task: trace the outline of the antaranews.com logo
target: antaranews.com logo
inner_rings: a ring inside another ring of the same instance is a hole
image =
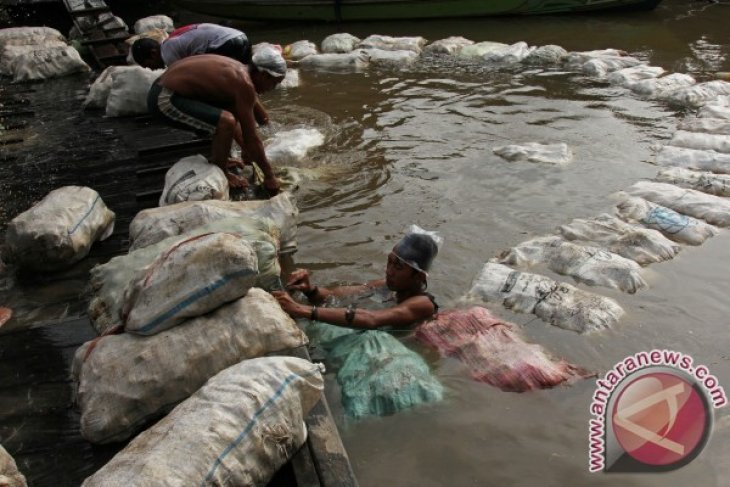
[[[703,449],[709,438],[713,423],[713,410],[727,405],[726,393],[705,365],[694,365],[693,358],[680,352],[668,350],[653,350],[634,354],[624,359],[596,381],[597,386],[590,408],[591,416],[589,434],[589,471],[594,472],[660,472],[674,470],[692,461]]]

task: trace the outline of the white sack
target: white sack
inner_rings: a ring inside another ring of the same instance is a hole
[[[601,246],[614,253],[643,265],[664,261],[674,258],[681,248],[663,235],[659,231],[629,224],[611,215],[602,214],[597,217],[590,219],[574,219],[570,224],[559,226],[559,232],[564,239],[574,241],[588,242]]]
[[[145,424],[160,417],[200,388],[209,379],[222,370],[245,360],[306,345],[307,337],[270,294],[258,288],[251,288],[246,296],[203,316],[191,319],[172,330],[165,331],[153,336],[143,337],[131,334],[109,335],[87,342],[76,351],[72,367],[72,374],[77,387],[75,401],[81,412],[81,435],[91,443],[105,443],[124,440],[141,430]]]
[[[370,35],[359,43],[357,47],[359,48],[368,49],[372,48],[386,50],[409,50],[419,54],[428,41],[424,38],[419,36],[415,37],[393,37],[381,35]]]
[[[721,134],[730,135],[730,120],[726,118],[694,118],[686,118],[678,124],[678,129],[684,131],[704,133],[715,134]]]
[[[214,164],[210,164],[204,156],[198,154],[183,158],[173,165],[166,173],[164,188],[159,200],[159,205],[161,206],[188,201],[219,200],[227,201],[229,197],[229,184],[224,171]]]
[[[245,295],[250,287],[254,286],[258,276],[258,257],[252,245],[236,235],[223,233],[212,233],[189,238],[169,248],[130,281],[124,292],[122,316],[125,331],[143,335],[152,335],[176,326],[187,318],[197,317]]]
[[[561,328],[582,333],[587,333],[611,327],[619,320],[624,313],[623,309],[612,299],[581,290],[569,284],[558,282],[546,276],[515,271],[507,266],[495,263],[487,263],[472,284],[470,294],[489,302],[500,302],[507,308],[517,312],[533,313],[545,321]]]
[[[503,43],[488,41],[476,43],[464,46],[458,51],[458,56],[465,59],[482,59],[491,52],[499,52],[509,47],[509,45]]]
[[[717,196],[709,195],[696,190],[681,188],[670,184],[648,181],[639,181],[627,189],[625,193],[643,198],[659,205],[665,206],[683,214],[702,219],[713,225],[724,227],[730,226],[730,201]]]
[[[730,135],[722,134],[712,134],[684,131],[680,130],[674,134],[669,144],[673,146],[701,150],[710,150],[730,154]]]
[[[524,161],[562,165],[568,164],[572,159],[573,155],[567,144],[563,143],[553,144],[529,143],[521,145],[511,145],[496,147],[492,150],[495,154],[511,162]]]
[[[568,55],[568,52],[560,46],[556,45],[546,45],[538,47],[527,55],[522,62],[529,65],[560,65]]]
[[[529,47],[526,42],[521,41],[503,48],[498,48],[491,50],[484,55],[483,60],[487,62],[498,63],[519,63],[533,51],[535,50],[535,47]]]
[[[279,132],[271,139],[266,142],[265,152],[268,160],[273,164],[277,165],[294,164],[304,159],[311,150],[320,146],[324,143],[324,135],[316,129],[299,128],[287,131]]]
[[[130,251],[146,247],[168,238],[189,232],[203,225],[225,219],[244,217],[258,220],[267,219],[272,221],[271,236],[281,241],[281,251],[291,251],[296,245],[298,209],[291,194],[283,192],[267,200],[235,201],[222,201],[212,200],[196,202],[186,202],[162,207],[143,210],[136,215],[129,225]]]
[[[9,453],[0,444],[0,486],[5,487],[28,487],[24,476],[18,469],[15,461]]]
[[[617,205],[617,214],[623,219],[630,222],[637,222],[651,229],[657,230],[673,241],[690,245],[701,245],[706,239],[715,235],[717,231],[714,227],[700,220],[683,215],[663,206],[652,203],[642,198],[630,197],[624,193],[618,193],[621,199]]]
[[[57,41],[65,43],[66,39],[58,30],[48,27],[14,27],[10,28],[0,29],[0,52],[7,46],[34,45],[40,45],[52,41]]]
[[[424,52],[435,54],[455,55],[459,53],[463,47],[473,45],[474,41],[465,38],[460,36],[452,36],[447,38],[438,40],[431,43],[424,47]]]
[[[64,47],[67,45],[64,41],[54,40],[48,40],[39,45],[9,45],[0,51],[0,75],[5,76],[13,76],[15,70],[14,67],[16,60],[20,57],[25,55],[29,52],[44,48],[53,48]]]
[[[129,487],[130,483],[138,487],[217,485],[221,486],[266,486],[278,469],[288,461],[305,442],[307,433],[304,420],[310,410],[320,399],[323,383],[319,366],[302,359],[291,357],[269,357],[247,360],[224,370],[211,379],[197,392],[151,428],[138,436],[108,463],[83,483],[83,487]]]
[[[165,15],[153,15],[137,20],[134,25],[134,30],[135,34],[140,34],[157,29],[163,30],[169,33],[175,29],[173,21],[171,18]]]
[[[643,62],[636,58],[629,56],[624,56],[608,57],[609,56],[588,60],[581,68],[586,75],[602,78],[615,71],[636,66],[643,64]]]
[[[164,252],[175,245],[194,236],[215,232],[223,232],[237,235],[249,242],[257,252],[259,276],[255,285],[266,290],[279,289],[281,285],[280,278],[281,271],[277,257],[278,243],[272,236],[271,222],[266,219],[257,220],[246,216],[239,216],[206,224],[180,235],[168,238],[144,248],[132,251],[128,254],[115,257],[103,265],[97,265],[90,271],[90,299],[88,313],[94,327],[101,335],[114,327],[121,327],[121,309],[124,298],[124,291],[131,281],[142,272]]]
[[[371,48],[373,49],[366,49],[368,55],[372,64],[377,65],[393,65],[404,66],[413,63],[419,56],[419,54],[413,51],[407,50],[386,50]]]
[[[282,52],[283,56],[288,60],[297,61],[313,54],[318,54],[317,48],[315,44],[307,40],[301,40],[285,46]]]
[[[307,56],[298,62],[296,65],[302,69],[314,70],[356,72],[368,67],[370,62],[369,56],[365,50],[358,49],[348,53],[338,54],[320,54]]]
[[[48,79],[81,72],[90,72],[89,66],[84,62],[76,49],[71,46],[63,45],[59,46],[45,47],[23,53],[17,56],[12,64],[13,82]]]
[[[327,36],[321,43],[321,49],[322,53],[348,53],[355,49],[357,45],[361,40],[359,38],[348,33],[338,33]]]
[[[277,88],[282,89],[287,89],[299,87],[300,83],[299,70],[288,68],[284,78],[281,83],[277,84]]]
[[[165,70],[152,70],[138,66],[131,66],[124,69],[115,70],[111,72],[112,86],[107,99],[105,116],[112,117],[146,114],[148,113],[147,102],[147,95],[152,84]]]
[[[90,188],[77,186],[65,186],[52,191],[33,207],[17,216],[8,224],[5,237],[7,251],[4,255],[5,259],[23,267],[40,271],[56,270],[67,267],[82,259],[88,254],[93,243],[98,240],[103,240],[113,233],[115,214],[108,209],[97,192]]]
[[[647,286],[641,274],[641,267],[634,261],[596,247],[580,245],[568,242],[557,236],[547,236],[533,239],[523,242],[505,252],[493,260],[499,263],[524,268],[528,268],[538,264],[543,264],[556,273],[573,277],[577,281],[593,286],[602,286],[618,289],[624,292],[634,293],[638,290]]]
[[[708,104],[702,107],[698,113],[699,117],[709,118],[730,119],[730,107],[720,105]]]
[[[730,197],[730,175],[722,174],[716,174],[708,172],[702,172],[681,168],[667,168],[659,171],[656,178],[657,181],[669,183],[680,187],[692,189],[717,196]]]
[[[97,77],[90,87],[89,92],[84,102],[84,108],[106,108],[109,95],[112,89],[113,81],[112,74],[118,71],[126,71],[138,69],[132,66],[109,66]]]
[[[648,79],[653,79],[662,75],[666,72],[665,69],[657,66],[637,65],[639,66],[630,67],[618,70],[613,72],[608,75],[608,81],[614,84],[629,88],[637,82]]]
[[[680,89],[670,94],[667,98],[669,102],[688,107],[698,107],[712,101],[721,95],[726,95],[730,94],[730,82],[715,80]]]
[[[663,146],[657,153],[655,157],[656,164],[662,166],[675,166],[708,171],[726,174],[730,174],[730,155],[709,150],[699,150],[682,148],[670,146]]]
[[[628,55],[625,51],[609,48],[609,49],[586,51],[579,51],[569,52],[564,61],[565,66],[571,69],[577,70],[581,69],[584,64],[592,59],[611,58],[626,56]]]
[[[692,76],[681,73],[674,73],[663,77],[643,80],[632,84],[629,88],[636,93],[651,98],[664,99],[677,90],[693,85],[696,81]]]

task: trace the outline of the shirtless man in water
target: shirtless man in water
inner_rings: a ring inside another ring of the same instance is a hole
[[[268,118],[264,115],[254,116],[258,94],[270,91],[282,81],[286,72],[286,64],[282,57],[266,52],[258,56],[254,54],[252,63],[248,66],[227,57],[210,54],[192,56],[177,61],[159,78],[153,83],[148,96],[148,107],[151,113],[158,115],[171,125],[212,135],[212,155],[210,161],[225,172],[231,187],[236,188],[246,187],[247,183],[245,179],[229,172],[234,166],[243,167],[243,162],[230,158],[230,151],[234,138],[242,149],[243,161],[256,163],[264,173],[264,186],[271,196],[279,193],[280,185],[274,174],[256,130],[256,118]]]

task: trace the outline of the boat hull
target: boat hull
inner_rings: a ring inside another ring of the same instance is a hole
[[[468,17],[506,15],[525,15],[575,13],[617,9],[648,10],[653,9],[662,0],[453,0],[427,0],[423,1],[403,0],[382,0],[378,1],[356,0],[175,0],[178,5],[192,11],[221,17],[248,20],[306,21],[357,21]]]

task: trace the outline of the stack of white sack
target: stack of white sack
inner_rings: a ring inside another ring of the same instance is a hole
[[[683,215],[663,206],[652,203],[642,198],[630,197],[624,193],[618,193],[620,200],[616,207],[618,216],[626,221],[639,223],[650,229],[659,231],[668,238],[679,243],[691,245],[700,245],[707,239],[715,235],[717,231],[714,227],[700,220]]]
[[[670,208],[680,213],[704,220],[713,225],[724,227],[730,226],[730,201],[717,196],[709,195],[695,190],[682,188],[665,183],[646,181],[639,181],[627,189],[625,193],[643,198],[654,203]]]
[[[127,487],[131,481],[137,486],[182,485],[265,486],[277,470],[288,461],[305,442],[307,434],[304,418],[320,399],[323,383],[320,367],[302,359],[290,357],[269,357],[246,360],[219,373],[188,399],[148,430],[140,434],[108,463],[83,483],[83,487]]]
[[[686,118],[678,124],[678,129],[683,131],[703,133],[714,134],[730,134],[730,119],[726,118],[711,118],[693,117],[691,118]]]
[[[310,55],[318,54],[317,45],[307,40],[301,40],[285,46],[282,51],[284,58],[291,61],[298,61]]]
[[[666,76],[638,81],[629,86],[629,89],[638,94],[653,99],[665,99],[678,90],[695,84],[695,79],[689,75],[681,73],[673,73]]]
[[[347,53],[339,53],[317,54],[308,56],[296,62],[296,66],[305,70],[313,70],[342,72],[358,72],[367,68],[370,63],[370,58],[366,51],[362,49],[357,49]]]
[[[510,162],[522,162],[524,161],[560,165],[564,165],[570,163],[573,157],[572,152],[566,143],[549,144],[535,143],[529,143],[520,145],[509,145],[496,147],[492,150],[495,154]]]
[[[222,370],[245,360],[298,347],[307,344],[307,337],[270,294],[258,288],[251,288],[245,296],[208,314],[188,320],[175,328],[149,337],[143,337],[130,334],[109,335],[87,342],[76,351],[72,367],[72,374],[76,388],[76,400],[81,412],[81,435],[93,443],[105,443],[124,440],[140,431],[145,424],[160,417],[197,390],[210,378]]]
[[[663,68],[655,66],[639,65],[638,66],[630,67],[618,70],[613,72],[608,75],[608,82],[619,85],[630,89],[633,86],[638,82],[649,79],[654,79],[664,74],[666,72]]]
[[[730,174],[730,154],[726,154],[711,150],[703,150],[691,149],[669,146],[662,146],[657,153],[655,157],[655,164],[662,166],[674,166],[707,171],[725,174]]]
[[[251,243],[236,235],[225,233],[211,233],[195,236],[178,243],[164,251],[151,264],[134,275],[124,290],[122,308],[122,323],[126,332],[144,335],[152,335],[173,327],[187,319],[199,316],[214,310],[223,304],[241,298],[256,283],[258,276],[258,257]]]
[[[687,107],[697,108],[705,104],[710,103],[714,100],[723,95],[730,95],[730,82],[720,80],[716,80],[698,84],[680,89],[670,94],[667,98],[668,102]]]
[[[629,224],[614,216],[607,214],[602,214],[597,217],[590,219],[574,219],[570,224],[559,226],[559,231],[562,237],[567,240],[593,243],[604,247],[614,253],[643,265],[672,259],[682,248],[656,230]]]
[[[472,284],[470,295],[478,297],[487,302],[497,302],[516,312],[533,313],[545,321],[561,328],[582,333],[592,332],[613,326],[624,313],[623,309],[612,299],[587,292],[565,283],[558,282],[546,276],[515,271],[507,266],[495,263],[487,263]]]
[[[276,133],[272,138],[266,141],[265,146],[265,150],[267,158],[271,163],[276,165],[295,164],[303,160],[310,151],[320,146],[324,143],[324,135],[317,129],[300,128]]]
[[[668,183],[685,188],[692,189],[717,196],[730,197],[730,175],[724,174],[716,174],[708,172],[702,172],[681,168],[667,168],[659,171],[656,177],[656,181]]]
[[[284,253],[296,250],[296,244],[298,209],[291,194],[286,191],[270,199],[235,202],[227,202],[212,200],[180,203],[163,207],[146,209],[138,213],[129,225],[130,251],[146,247],[168,238],[189,232],[205,224],[243,216],[255,219],[268,219],[272,221],[272,237],[280,241],[280,251]]]
[[[159,200],[159,207],[189,201],[220,200],[229,201],[229,185],[226,175],[221,168],[209,162],[203,155],[197,155],[185,157],[174,164],[166,173],[164,188]]]
[[[473,45],[474,41],[465,38],[460,36],[454,36],[438,40],[426,45],[423,49],[424,53],[437,54],[456,55],[466,46]]]
[[[729,154],[730,152],[730,135],[726,134],[715,134],[694,132],[679,130],[673,136],[669,143],[672,146],[700,150],[709,150]]]
[[[418,59],[419,55],[417,52],[410,50],[386,50],[373,48],[365,49],[365,50],[370,58],[372,65],[396,66],[406,66],[413,63]]]
[[[88,254],[93,243],[98,240],[104,240],[113,233],[115,214],[107,208],[99,194],[91,188],[76,186],[66,186],[52,191],[38,203],[28,210],[15,217],[8,225],[5,237],[6,251],[3,256],[4,261],[32,270],[41,271],[57,270],[68,267],[84,258]]]
[[[338,33],[327,36],[321,43],[321,53],[348,53],[355,49],[357,45],[361,42],[361,39],[348,33]]]
[[[634,293],[638,290],[647,286],[641,274],[641,267],[634,261],[625,258],[597,247],[578,245],[568,242],[557,236],[547,236],[537,238],[521,243],[505,252],[499,257],[491,260],[494,262],[526,268],[539,264],[543,264],[556,273],[573,277],[577,281],[593,286],[598,285],[618,289],[624,292]]]
[[[91,86],[84,104],[85,108],[105,108],[106,116],[113,117],[144,114],[148,113],[147,102],[147,95],[152,84],[157,78],[161,76],[164,70],[152,70],[138,66],[112,66],[103,71]]]
[[[24,476],[18,469],[15,461],[9,453],[0,444],[0,486],[7,487],[28,487]]]
[[[236,235],[250,243],[256,252],[259,277],[253,285],[268,290],[280,288],[280,268],[277,257],[278,251],[278,242],[270,235],[275,232],[270,222],[243,216],[208,223],[184,234],[168,238],[142,249],[135,250],[126,255],[118,256],[103,265],[95,266],[90,273],[90,284],[91,296],[88,313],[93,325],[99,333],[103,334],[113,328],[122,326],[122,304],[124,300],[124,292],[128,285],[132,281],[161,255],[176,245],[193,237],[216,232],[223,232]]]
[[[76,49],[66,44],[66,39],[59,31],[46,27],[16,27],[0,29],[0,74],[13,77],[13,82],[50,79],[81,72],[90,72],[89,66],[84,62]]]
[[[411,37],[393,37],[382,35],[370,35],[359,43],[356,47],[363,49],[376,49],[394,51],[409,50],[419,54],[428,41],[424,38],[419,36]]]
[[[538,47],[527,55],[522,61],[524,64],[544,66],[558,65],[562,64],[569,54],[565,49],[557,45],[545,45]]]
[[[173,21],[171,18],[165,15],[154,15],[138,19],[134,25],[134,30],[135,34],[143,34],[150,31],[157,30],[162,30],[170,34],[175,29]]]

